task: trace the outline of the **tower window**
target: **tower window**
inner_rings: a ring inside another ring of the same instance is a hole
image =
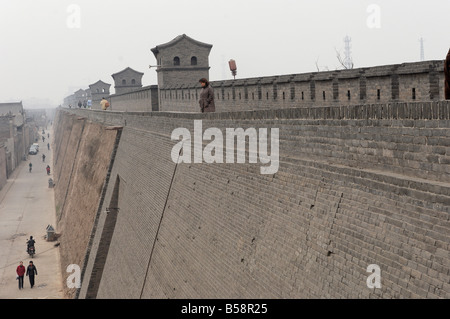
[[[381,94],[381,93],[380,89],[377,89],[377,100],[380,100]]]
[[[173,62],[174,66],[179,66],[180,64],[180,58],[178,57],[174,57]]]
[[[351,94],[349,89],[347,92],[348,101],[349,100],[351,99]]]
[[[323,93],[323,100],[326,100],[326,94],[324,90]]]
[[[412,88],[412,99],[415,100],[416,98],[416,89],[414,88]]]
[[[136,84],[136,80],[134,79],[132,79],[131,82],[132,85],[135,85]]]
[[[126,85],[126,80],[124,78],[122,81],[122,85]]]
[[[191,65],[197,65],[197,57],[193,56],[192,58],[191,56]]]

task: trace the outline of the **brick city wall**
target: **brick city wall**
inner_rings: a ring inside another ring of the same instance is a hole
[[[211,82],[215,95],[216,112],[220,112],[297,107],[340,105],[352,105],[374,103],[405,102],[438,100],[444,98],[444,86],[443,61],[426,61],[424,62],[408,63],[344,70],[273,76]],[[198,100],[201,88],[197,82],[160,87],[160,111],[166,111],[199,112]]]
[[[3,142],[0,142],[0,191],[6,185],[7,181],[7,164],[6,151],[5,146]]]
[[[55,135],[53,171],[55,187],[55,204],[56,208],[57,232],[59,234],[61,265],[64,274],[63,283],[68,275],[65,270],[69,264],[83,265],[88,248],[89,239],[92,231],[104,181],[109,165],[111,152],[114,145],[116,132],[107,130],[104,126],[89,121],[85,118],[74,115],[68,115],[58,112],[54,122]],[[76,293],[64,284],[64,293],[68,297],[73,298]]]
[[[211,82],[215,95],[216,112],[224,112],[298,107],[352,105],[375,103],[409,102],[439,100],[444,98],[444,61],[438,60],[342,70],[282,75]],[[158,73],[158,84],[145,87],[129,93],[109,95],[111,110],[122,111],[158,111],[199,112],[199,97],[201,89],[198,79],[208,76],[207,67],[203,70],[177,73],[177,68]],[[193,47],[183,49],[182,61],[188,61],[192,55],[205,55]],[[71,103],[72,108],[76,107],[79,98],[72,99],[68,97],[64,104],[65,108]],[[92,109],[100,109],[100,96],[92,100]],[[200,61],[202,66],[206,66],[208,61]],[[171,64],[172,62],[168,60],[163,63]],[[188,66],[183,66],[182,70],[188,68]],[[175,53],[166,55],[172,57]]]
[[[99,201],[92,206],[95,221],[84,261],[82,287],[78,292],[78,298],[412,298],[450,298],[449,214],[450,210],[449,162],[450,158],[450,102],[435,102],[304,108],[207,114],[157,113],[125,113],[59,109],[60,120],[79,116],[105,127],[120,126],[120,139],[110,154],[102,153],[103,160],[112,160]],[[174,164],[170,154],[175,143],[170,137],[175,128],[184,127],[193,132],[193,121],[203,119],[203,129],[216,126],[225,134],[225,128],[280,128],[280,165],[277,174],[262,175],[259,168],[268,164]],[[367,288],[367,266],[377,264],[381,270],[381,289]],[[68,135],[60,124],[58,134]],[[88,140],[93,135],[82,134]]]
[[[149,87],[142,88],[130,93],[116,94],[109,96],[110,108],[109,110],[118,111],[158,111],[158,93],[157,86],[147,86]],[[101,109],[99,102],[93,105],[92,109]]]

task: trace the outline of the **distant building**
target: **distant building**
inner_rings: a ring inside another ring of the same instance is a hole
[[[0,143],[2,150],[0,150],[0,181],[9,177],[14,170],[27,155],[27,151],[32,142],[32,131],[27,124],[26,117],[23,107],[22,102],[17,102],[13,103],[0,103]],[[3,169],[4,166],[5,172]]]
[[[101,100],[103,97],[108,98],[110,94],[110,88],[111,84],[106,83],[100,80],[95,83],[90,85],[89,86],[91,98],[90,100],[92,105],[92,109],[100,109],[100,105],[99,104]]]
[[[136,90],[142,88],[142,77],[145,74],[134,70],[128,67],[123,70],[119,72],[112,74],[115,84],[115,94],[119,94],[131,92]]]

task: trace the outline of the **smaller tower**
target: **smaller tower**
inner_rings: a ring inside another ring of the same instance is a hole
[[[128,67],[123,70],[112,75],[115,83],[115,94],[119,94],[131,92],[136,90],[142,87],[142,77],[145,74],[134,70]]]
[[[100,80],[95,83],[90,85],[89,85],[92,101],[92,109],[100,109],[100,105],[99,104],[102,98],[105,97],[105,98],[109,97],[110,93],[110,88],[111,84],[106,83]]]

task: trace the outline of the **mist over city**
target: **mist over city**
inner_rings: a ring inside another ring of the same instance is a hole
[[[0,44],[1,102],[23,101],[25,108],[54,107],[61,104],[64,97],[99,80],[112,84],[112,74],[128,67],[144,73],[143,85],[157,84],[155,68],[148,67],[157,63],[150,49],[181,34],[213,44],[210,56],[210,80],[224,80],[233,78],[227,65],[230,59],[235,59],[238,68],[237,79],[286,74],[342,69],[346,51],[345,37],[349,38],[349,54],[355,68],[417,61],[444,59],[449,47],[448,39],[442,36],[449,27],[447,14],[450,10],[449,1],[433,1],[433,6],[425,1],[362,1],[340,0],[303,1],[285,0],[207,1],[190,0],[146,1],[133,0],[127,1],[70,1],[52,0],[40,1],[24,0],[20,1],[2,1],[0,5],[0,26],[2,33]]]

